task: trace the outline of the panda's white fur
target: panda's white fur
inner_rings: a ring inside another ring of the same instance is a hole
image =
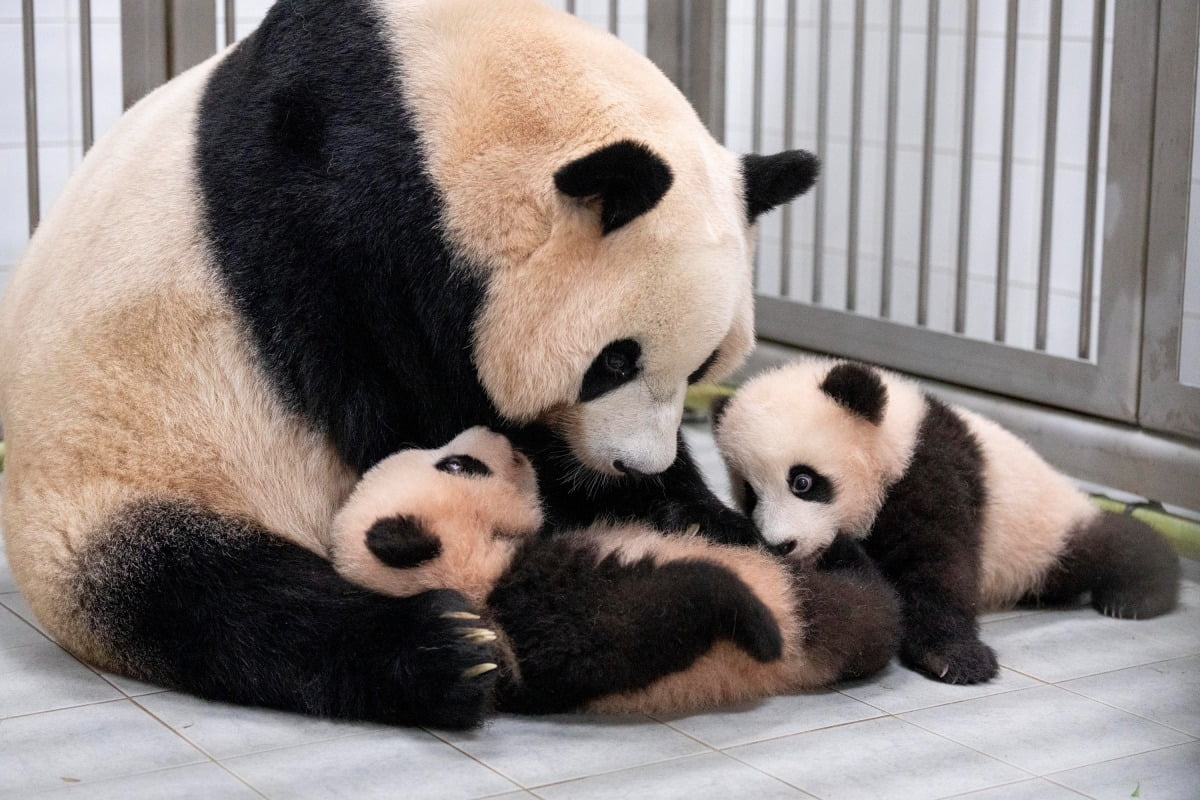
[[[819,556],[838,532],[858,537],[900,589],[906,608],[906,639],[920,639],[907,654],[909,662],[941,679],[964,682],[989,678],[996,668],[987,648],[947,644],[974,638],[976,609],[1003,607],[1019,601],[1059,602],[1090,591],[1097,609],[1114,616],[1154,616],[1174,607],[1179,567],[1169,545],[1141,523],[1099,511],[1082,492],[1011,432],[968,410],[936,402],[910,380],[875,367],[821,358],[806,358],[750,379],[720,411],[714,434],[740,505],[751,511],[766,540],[798,561]]]

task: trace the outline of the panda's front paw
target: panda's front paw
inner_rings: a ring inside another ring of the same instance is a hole
[[[902,650],[902,661],[908,666],[936,680],[951,684],[971,684],[985,682],[995,677],[998,672],[998,664],[994,651],[978,639],[957,639],[940,642],[930,647],[920,648],[906,645]]]
[[[479,724],[492,707],[496,682],[506,661],[496,631],[470,607],[462,596],[453,591],[432,591],[419,596],[414,600],[430,604],[428,619],[432,623],[419,634],[412,650],[420,659],[397,667],[411,672],[410,686],[419,687],[420,697],[414,699],[423,710],[422,723],[435,727],[468,728]]]

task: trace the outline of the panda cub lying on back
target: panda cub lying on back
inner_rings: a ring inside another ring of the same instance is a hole
[[[459,611],[464,636],[496,639],[502,663],[473,666],[471,677],[499,669],[497,705],[508,710],[537,713],[584,709],[613,712],[687,710],[824,685],[872,673],[886,664],[898,644],[899,620],[895,594],[869,560],[849,560],[819,571],[789,565],[761,550],[716,544],[699,537],[666,534],[637,524],[599,525],[580,531],[539,534],[542,518],[536,477],[528,460],[500,435],[479,426],[465,431],[441,449],[398,452],[369,470],[334,520],[330,560],[347,579],[379,592],[402,597],[433,589],[455,589],[470,598],[495,631],[470,625],[477,616]],[[650,664],[667,676],[652,680],[633,672],[631,664]]]
[[[1176,604],[1180,567],[1173,549],[1149,527],[1129,517],[1100,511],[1074,486],[1013,434],[969,411],[939,402],[899,376],[861,364],[812,358],[757,376],[714,412],[715,438],[728,468],[738,502],[777,551],[799,561],[821,553],[839,532],[859,538],[900,593],[904,623],[900,658],[909,666],[948,683],[972,683],[992,679],[998,668],[994,652],[978,639],[978,609],[1022,602],[1049,604],[1069,601],[1088,591],[1094,608],[1116,618],[1146,618],[1166,613]]]

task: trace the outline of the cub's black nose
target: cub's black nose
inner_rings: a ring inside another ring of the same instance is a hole
[[[617,471],[634,478],[638,478],[643,477],[643,473],[628,466],[621,460],[613,460],[613,466]]]

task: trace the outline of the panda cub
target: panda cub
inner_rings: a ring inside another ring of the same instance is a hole
[[[906,665],[947,683],[975,683],[993,678],[998,668],[994,652],[978,639],[978,610],[1015,603],[1057,604],[1089,592],[1095,609],[1116,618],[1148,618],[1168,612],[1176,604],[1180,567],[1172,547],[1147,526],[1131,518],[1102,511],[1020,439],[987,419],[924,394],[914,383],[882,370],[856,363],[813,358],[788,365],[752,379],[714,413],[715,439],[730,474],[736,499],[776,551],[800,562],[820,554],[840,532],[859,538],[901,595],[903,621],[901,659]]]
[[[405,450],[384,460],[367,473],[334,520],[330,553],[334,567],[349,580],[382,593],[403,597],[433,589],[455,589],[471,599],[479,613],[457,612],[465,635],[496,643],[497,661],[471,667],[472,677],[498,669],[496,704],[502,709],[527,713],[585,710],[612,712],[683,711],[819,686],[872,673],[885,665],[899,644],[899,613],[895,594],[870,561],[840,563],[819,572],[787,563],[761,550],[713,543],[704,537],[666,534],[639,524],[601,524],[585,529],[538,534],[543,520],[536,478],[530,463],[504,436],[476,426],[437,450]],[[485,618],[488,627],[472,628],[472,621]]]

